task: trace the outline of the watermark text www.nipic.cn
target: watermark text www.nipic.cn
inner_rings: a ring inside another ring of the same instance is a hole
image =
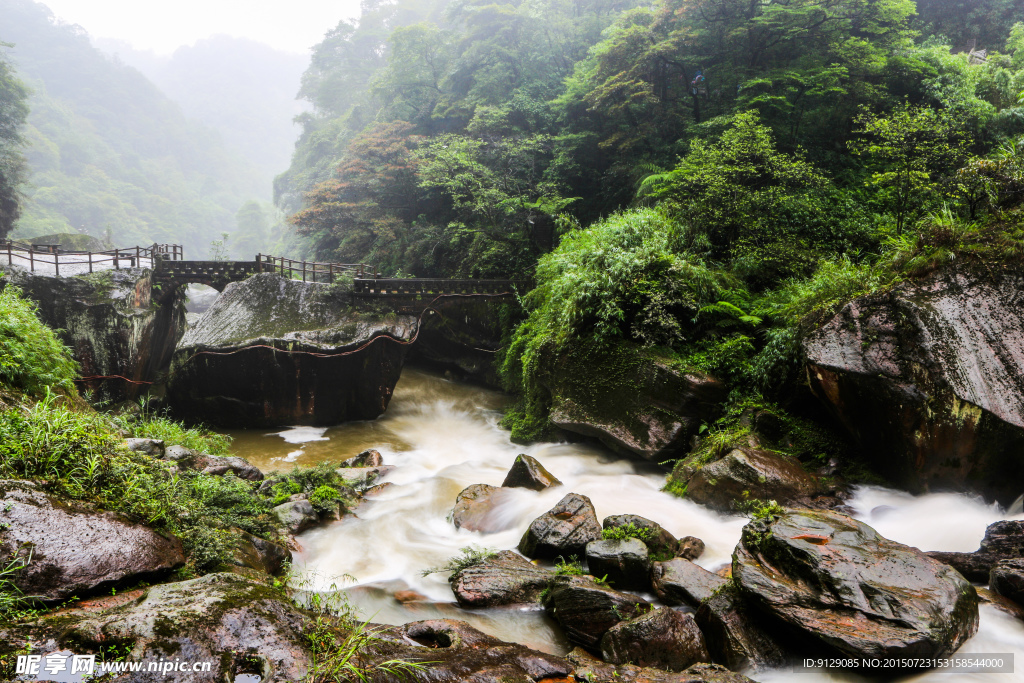
[[[21,680],[32,680],[28,676],[36,677],[35,680],[47,680],[44,676],[57,676],[63,674],[79,674],[83,676],[100,676],[108,673],[149,672],[164,675],[181,672],[188,673],[211,672],[213,662],[209,661],[158,660],[142,662],[96,662],[96,655],[76,655],[65,652],[59,652],[46,655],[18,655],[15,673],[23,677]]]

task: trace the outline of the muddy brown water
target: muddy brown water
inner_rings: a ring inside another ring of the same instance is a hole
[[[716,513],[661,491],[665,474],[648,465],[624,460],[594,445],[543,443],[520,447],[497,425],[507,399],[501,393],[448,380],[422,370],[405,369],[386,414],[374,421],[349,423],[325,429],[315,428],[232,431],[234,451],[267,472],[345,459],[367,448],[378,448],[387,464],[397,466],[384,480],[393,484],[359,507],[355,516],[304,533],[297,538],[302,548],[294,560],[299,580],[305,588],[327,593],[341,590],[366,619],[390,625],[431,618],[459,618],[494,636],[561,655],[570,647],[557,627],[540,611],[532,609],[463,610],[456,605],[444,573],[424,576],[423,570],[440,565],[464,547],[514,548],[531,520],[551,508],[568,490],[590,496],[600,517],[632,512],[653,519],[678,536],[693,535],[705,540],[707,550],[697,563],[713,571],[728,562],[746,519]],[[953,494],[915,496],[876,487],[862,487],[851,503],[858,517],[892,539],[929,550],[969,551],[976,549],[988,523],[1017,516],[974,498]],[[510,490],[494,514],[499,531],[487,534],[456,529],[447,519],[459,490],[476,483],[499,485],[518,452],[537,457],[566,487],[544,491]],[[953,674],[934,670],[898,679],[917,682],[966,681],[993,683],[1024,681],[1024,623],[983,604],[979,633],[962,647],[961,653],[1015,653],[1017,674]],[[849,673],[761,672],[753,677],[764,683],[797,680],[803,683],[876,680]]]

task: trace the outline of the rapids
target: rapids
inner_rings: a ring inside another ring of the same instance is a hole
[[[729,562],[745,518],[719,514],[661,491],[665,474],[651,465],[623,460],[591,444],[513,444],[498,424],[505,398],[499,392],[451,382],[435,375],[406,368],[385,415],[375,421],[350,423],[327,429],[297,428],[274,432],[234,431],[234,451],[266,472],[327,460],[340,461],[370,447],[380,450],[386,464],[398,466],[383,479],[393,484],[362,504],[356,516],[301,534],[295,567],[307,588],[320,591],[343,590],[363,616],[376,622],[396,624],[437,617],[464,619],[493,636],[562,655],[570,647],[543,611],[514,609],[462,610],[457,606],[444,574],[423,575],[423,571],[440,565],[469,545],[497,549],[514,548],[530,521],[550,508],[570,490],[591,497],[600,519],[613,514],[636,513],[658,522],[677,536],[696,535],[708,546],[697,563],[713,571]],[[968,496],[947,494],[917,496],[875,487],[860,487],[851,503],[858,517],[889,538],[928,550],[967,551],[976,549],[987,525],[1010,516],[998,507]],[[533,455],[566,486],[544,492],[509,489],[498,511],[504,531],[487,534],[456,529],[447,519],[459,491],[474,483],[500,485],[518,452]],[[1024,672],[1024,624],[984,604],[979,632],[960,652],[1016,653],[1018,672]],[[996,683],[1024,680],[1024,674],[956,674],[931,671],[899,679],[918,682],[975,680]],[[851,674],[824,672],[796,676],[802,682],[871,680]],[[794,680],[792,671],[759,673],[755,678],[761,682]],[[424,598],[400,603],[393,595],[401,590],[419,593]]]

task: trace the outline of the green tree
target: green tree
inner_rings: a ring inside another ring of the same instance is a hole
[[[22,149],[24,142],[22,130],[29,112],[27,101],[29,92],[27,88],[17,77],[13,69],[4,56],[0,53],[0,237],[4,237],[10,233],[21,213],[20,191],[19,187],[26,178],[27,168]],[[0,43],[0,48],[12,47],[8,44]]]
[[[733,254],[741,246],[761,246],[787,236],[787,219],[798,204],[808,201],[809,193],[826,185],[826,178],[804,159],[778,150],[771,129],[762,124],[756,110],[735,115],[729,128],[715,141],[694,140],[690,151],[671,172],[648,177],[641,186],[641,191],[649,191],[675,205],[677,215],[696,232],[705,234],[718,255]]]
[[[879,200],[894,216],[897,233],[901,233],[908,224],[918,218],[932,199],[942,196],[941,186],[962,164],[968,155],[969,138],[962,123],[947,111],[905,104],[886,116],[864,112],[857,118],[859,138],[850,143],[852,153],[868,158],[875,168],[866,183],[877,191]]]

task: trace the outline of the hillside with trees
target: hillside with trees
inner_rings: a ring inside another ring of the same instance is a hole
[[[375,262],[386,273],[436,277],[534,277],[537,287],[526,299],[529,317],[516,331],[504,365],[505,380],[524,400],[508,419],[519,439],[542,434],[551,398],[549,365],[579,347],[626,345],[661,349],[680,364],[727,378],[736,402],[784,396],[798,373],[801,329],[859,294],[875,291],[955,258],[1002,260],[1020,252],[1020,205],[1024,197],[1024,27],[1008,2],[975,3],[968,22],[947,3],[905,0],[802,0],[781,4],[743,3],[732,0],[662,0],[648,7],[616,2],[493,4],[469,1],[433,5],[423,3],[367,4],[361,22],[339,24],[316,49],[300,94],[311,103],[291,169],[277,179],[276,199],[322,260]]]
[[[179,107],[136,70],[108,58],[90,45],[89,38],[80,27],[59,23],[44,5],[28,0],[0,1],[0,39],[13,45],[5,49],[6,58],[30,91],[27,125],[20,131],[27,143],[23,150],[30,170],[15,236],[28,237],[65,232],[84,232],[120,246],[158,242],[184,243],[188,255],[206,257],[211,240],[235,229],[235,214],[245,201],[265,197],[257,170],[226,146],[215,131],[187,119]]]

